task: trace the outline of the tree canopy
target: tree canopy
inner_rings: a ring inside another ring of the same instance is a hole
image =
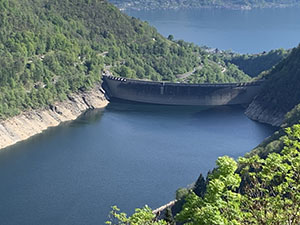
[[[185,202],[180,213],[176,215],[176,220],[188,225],[204,225],[209,224],[214,225],[239,225],[246,224],[275,225],[287,224],[294,225],[299,224],[300,218],[300,124],[296,124],[291,127],[285,129],[284,146],[282,150],[278,153],[270,153],[267,157],[263,158],[258,155],[254,155],[250,157],[241,157],[236,161],[228,156],[220,157],[216,163],[217,167],[207,176],[207,183],[204,194],[199,196],[192,190],[185,196]],[[137,216],[141,219],[145,219],[142,224],[155,224],[154,215],[150,216],[151,211],[147,206],[146,208],[137,210],[138,213],[147,211],[149,214],[146,218],[144,214],[135,214],[127,220],[123,220],[124,217],[116,215],[117,221],[123,221],[128,222],[123,224],[135,224],[131,219],[135,218],[134,221],[138,221]],[[167,224],[164,220],[159,220],[163,224]]]
[[[47,106],[55,101],[66,99],[69,93],[88,89],[101,81],[102,70],[109,70],[117,76],[152,80],[179,81],[176,75],[190,71],[202,64],[212,64],[217,61],[203,49],[192,44],[181,41],[168,40],[159,34],[156,29],[137,19],[124,14],[111,4],[104,0],[64,0],[60,1],[36,0],[0,0],[0,119],[15,115],[25,110]],[[233,74],[225,74],[217,78],[213,78],[213,74],[209,71],[204,72],[207,78],[202,82],[248,81],[250,78],[239,70],[239,76],[234,75],[238,69],[236,67]],[[226,63],[219,59],[223,66],[227,67]]]

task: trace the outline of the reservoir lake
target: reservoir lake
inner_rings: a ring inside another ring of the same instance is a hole
[[[147,204],[153,209],[175,199],[175,191],[196,181],[200,173],[205,174],[214,167],[216,159],[220,156],[227,155],[237,158],[254,148],[265,138],[274,132],[275,128],[249,120],[245,115],[243,107],[221,107],[211,108],[147,105],[120,102],[112,102],[105,109],[89,111],[75,121],[66,123],[56,128],[51,128],[39,135],[0,151],[0,225],[88,225],[105,224],[111,205],[116,205],[129,214],[137,207],[141,207]],[[299,9],[271,9],[244,11],[199,9],[193,10],[142,12],[128,12],[129,14],[147,21],[165,36],[173,34],[176,38],[215,48],[228,49],[242,53],[256,53],[282,47],[289,48],[298,46],[300,34],[300,16]]]
[[[195,181],[201,172],[205,174],[214,167],[215,161],[219,156],[228,155],[236,158],[243,155],[252,149],[273,132],[274,128],[250,120],[243,114],[244,109],[240,107],[225,107],[209,108],[147,105],[118,102],[109,104],[106,109],[89,111],[75,121],[62,124],[58,127],[49,129],[41,134],[6,149],[0,151],[0,224],[7,225],[88,225],[105,224],[111,205],[117,205],[125,212],[132,213],[134,208],[143,206],[147,204],[154,209],[174,199],[176,190],[181,187],[185,187]]]
[[[286,49],[296,47],[300,42],[300,8],[279,8],[277,9],[264,9],[242,10],[216,9],[194,9],[178,10],[144,11],[128,11],[126,13],[137,18],[148,21],[151,25],[155,26],[160,33],[167,37],[170,34],[174,35],[175,39],[180,39],[200,45],[204,45],[212,48],[216,48],[224,50],[231,50],[240,53],[257,53],[274,49],[282,48]]]

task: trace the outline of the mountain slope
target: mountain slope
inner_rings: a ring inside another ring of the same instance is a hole
[[[246,112],[246,115],[253,119],[258,121],[272,124],[277,126],[281,125],[284,120],[285,115],[290,111],[298,104],[300,103],[300,46],[292,50],[291,54],[274,68],[270,71],[262,75],[266,80],[264,87],[260,93],[249,106]]]
[[[279,49],[275,50],[271,50],[270,52],[265,52],[258,54],[244,54],[242,55],[234,53],[227,53],[225,52],[223,56],[225,61],[236,65],[239,69],[243,71],[247,74],[252,77],[256,77],[257,76],[261,73],[265,71],[270,69],[281,61],[286,57],[287,57],[290,52],[289,50]]]
[[[4,118],[18,114],[25,110],[47,106],[58,100],[65,100],[70,93],[91,88],[97,83],[101,81],[102,70],[110,70],[117,75],[134,78],[175,81],[176,75],[190,71],[201,64],[204,58],[208,58],[209,62],[213,61],[204,50],[194,45],[182,41],[174,42],[163,37],[152,27],[146,23],[121,13],[118,9],[111,4],[103,0],[64,0],[60,1],[54,0],[0,0],[0,114],[0,118]],[[220,80],[214,79],[213,82],[234,81],[246,81],[250,78],[242,72],[238,77],[225,74],[232,78]]]

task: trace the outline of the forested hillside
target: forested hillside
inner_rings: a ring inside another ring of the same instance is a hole
[[[265,71],[270,70],[274,66],[280,62],[286,57],[287,57],[290,52],[289,50],[279,49],[275,50],[271,50],[270,52],[265,52],[258,54],[243,54],[243,55],[232,53],[231,54],[227,53],[223,54],[224,60],[225,62],[229,62],[236,65],[241,70],[247,74],[252,77],[256,77],[257,76],[261,73]]]
[[[279,112],[284,116],[281,128],[244,157],[239,159],[237,164],[231,159],[226,157],[218,159],[216,169],[205,178],[202,174],[200,176],[191,190],[180,189],[181,203],[177,209],[178,214],[176,219],[191,224],[222,224],[220,223],[231,224],[298,224],[300,217],[299,209],[300,185],[298,177],[300,165],[299,163],[300,125],[300,78],[300,46],[292,50],[290,54],[271,70],[266,72],[261,75],[266,81],[263,89],[253,102],[252,105],[259,105],[260,113],[271,112]]]
[[[151,209],[147,206],[141,209],[137,209],[131,217],[121,213],[117,207],[113,207],[110,216],[110,220],[106,224],[133,224],[166,225],[184,224],[188,225],[209,224],[229,224],[233,225],[256,224],[267,224],[272,225],[283,224],[298,225],[300,218],[300,148],[299,150],[300,142],[299,105],[292,112],[287,115],[287,122],[291,117],[298,118],[292,123],[288,122],[283,125],[283,129],[279,130],[271,137],[267,139],[257,148],[245,157],[241,157],[236,161],[228,156],[220,157],[216,162],[216,167],[206,177],[201,174],[195,183],[192,187],[179,189],[176,194],[177,203],[171,209],[167,209],[164,214],[158,222]]]
[[[241,194],[241,198],[231,199],[228,203],[232,206],[238,206],[242,201],[246,208],[238,208],[243,210],[236,212],[237,217],[229,217],[236,220],[236,224],[252,222],[256,224],[283,224],[289,221],[289,224],[298,224],[300,214],[298,209],[289,207],[299,206],[298,198],[300,195],[298,178],[300,165],[299,161],[300,119],[300,50],[300,46],[291,51],[291,53],[273,69],[260,76],[266,79],[265,85],[261,92],[251,104],[260,106],[261,113],[268,112],[281,112],[284,116],[281,128],[263,142],[243,158],[239,159],[238,169],[235,175],[240,177],[240,183],[232,194],[235,195],[236,191]],[[221,199],[207,199],[213,195],[208,196],[210,185],[213,185],[210,180],[214,175],[208,175],[206,181],[201,174],[194,187],[193,192],[187,198],[187,202],[178,218],[185,221],[191,219],[198,207],[209,211],[209,207],[219,205]],[[219,210],[213,211],[218,216],[213,219],[227,219],[218,214]],[[209,219],[203,213],[200,219]],[[208,205],[202,205],[209,200]],[[277,202],[275,207],[272,202]],[[264,214],[258,212],[262,210]],[[212,173],[218,173],[217,170]]]
[[[290,127],[296,124],[300,123],[300,94],[299,90],[300,86],[300,72],[299,68],[300,64],[300,47],[293,49],[291,55],[272,70],[263,75],[267,80],[265,87],[253,102],[247,111],[249,111],[258,106],[261,110],[257,112],[263,114],[266,112],[278,112],[282,115],[286,115],[282,119],[282,124],[280,129],[254,149],[249,155],[259,154],[260,156],[264,157],[271,152],[280,152],[283,147],[284,128]]]
[[[221,224],[232,225],[258,224],[279,225],[283,224],[298,225],[300,218],[300,154],[299,150],[300,140],[300,125],[298,124],[286,129],[282,139],[283,145],[281,150],[276,153],[271,153],[264,157],[257,155],[248,158],[242,157],[236,161],[228,156],[220,157],[216,162],[216,168],[211,172],[205,178],[201,175],[193,188],[187,189],[184,194],[177,200],[185,202],[174,218],[168,209],[163,220],[156,221],[155,217],[150,208],[146,206],[142,209],[137,209],[133,215],[128,217],[126,214],[120,213],[118,208],[114,207],[110,215],[111,219],[107,224],[136,225],[148,224],[149,225],[174,225],[176,221],[188,225],[213,224],[217,225]]]
[[[110,70],[117,75],[121,76],[154,80],[161,80],[176,81],[176,75],[190,71],[201,64],[212,63],[216,60],[205,51],[194,45],[180,41],[174,42],[163,37],[152,27],[146,23],[121,13],[116,7],[103,0],[63,0],[59,1],[39,0],[0,0],[0,118],[15,115],[25,110],[49,105],[57,100],[64,100],[70,92],[88,89],[101,80],[102,69]],[[232,74],[223,74],[220,79],[210,79],[209,82],[219,82],[246,81],[250,78],[234,67]],[[222,60],[223,66],[228,67]]]
[[[256,99],[256,100],[264,103],[267,107],[274,107],[277,109],[282,110],[286,112],[290,111],[294,106],[300,102],[300,66],[300,46],[294,49],[293,49],[290,55],[280,63],[272,70],[261,76],[267,80],[265,87],[260,94]]]
[[[285,117],[280,129],[244,157],[235,160],[226,156],[219,158],[216,162],[216,167],[206,177],[201,174],[194,185],[190,188],[178,190],[176,196],[177,202],[171,211],[167,209],[164,219],[157,222],[149,207],[136,210],[135,214],[128,217],[119,213],[119,209],[113,208],[111,215],[111,219],[107,224],[135,224],[134,221],[142,221],[141,224],[166,225],[174,225],[175,221],[190,225],[203,224],[233,224],[237,225],[248,224],[288,224],[295,225],[299,224],[300,216],[300,126],[300,46],[292,50],[290,54],[271,70],[260,75],[266,80],[264,87],[252,104],[259,104],[259,108],[264,112],[280,111]]]
[[[300,5],[300,0],[109,0],[114,4],[123,9],[143,10],[166,9],[191,8],[219,8],[240,9],[262,8],[279,7],[292,7]]]
[[[282,61],[270,71],[261,74],[261,77],[265,79],[266,81],[264,86],[259,94],[250,105],[245,113],[251,118],[263,122],[267,122],[273,120],[273,124],[279,125],[283,122],[285,114],[292,110],[296,105],[300,103],[300,66],[300,47],[293,49],[289,56]],[[296,112],[295,112],[290,116],[289,120],[295,120]]]

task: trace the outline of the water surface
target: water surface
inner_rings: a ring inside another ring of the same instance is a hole
[[[77,120],[49,130],[26,141],[4,150],[0,151],[0,224],[9,225],[84,225],[104,224],[111,206],[116,204],[124,211],[131,213],[135,207],[141,207],[147,203],[153,209],[173,199],[177,188],[183,187],[195,181],[200,173],[205,173],[214,166],[214,162],[218,157],[226,154],[236,158],[243,155],[254,147],[275,130],[271,127],[254,122],[245,117],[242,108],[236,107],[223,107],[207,109],[196,107],[186,107],[142,105],[123,103],[112,103],[104,110],[90,111]]]
[[[289,48],[296,47],[300,42],[300,8],[285,8],[281,9],[256,9],[248,11],[238,10],[216,9],[197,9],[181,10],[129,11],[125,13],[147,21],[152,25],[156,27],[160,33],[166,36],[173,34],[176,39],[182,39],[200,45],[205,45],[213,48],[217,48],[225,50],[232,50],[241,53],[256,53],[281,48]]]

